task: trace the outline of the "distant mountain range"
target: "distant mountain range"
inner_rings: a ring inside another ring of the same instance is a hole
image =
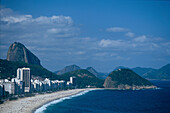
[[[146,79],[150,79],[163,80],[169,80],[170,78],[170,64],[168,64],[164,66],[159,69],[148,68],[140,67],[131,68],[131,70],[132,70],[142,77]],[[122,66],[119,66],[117,67],[113,70],[122,69],[130,69],[130,68]]]
[[[68,72],[70,72],[81,69],[80,67],[74,64],[75,65],[71,65],[67,66],[61,70],[54,72],[55,73],[58,75],[60,75],[64,74]]]
[[[70,72],[82,69],[83,68],[81,68],[78,66],[74,64],[72,65],[66,66],[66,67],[58,71],[53,72],[56,73],[58,75],[60,75]],[[97,77],[101,79],[105,79],[106,78],[108,74],[106,73],[98,72],[92,67],[87,67],[86,70],[93,74]]]
[[[164,66],[159,69],[147,68],[135,67],[137,68],[133,68],[131,69],[142,77],[146,78],[147,79],[170,79],[170,64],[168,64]]]
[[[170,79],[170,64],[168,64],[159,69],[145,68],[141,68],[139,67],[130,69],[126,67],[121,66],[117,67],[111,74],[97,72],[93,67],[87,67],[86,69],[82,69],[78,66],[74,64],[75,65],[66,66],[64,69],[57,71],[54,73],[46,69],[40,64],[40,60],[30,51],[22,44],[17,42],[14,42],[9,48],[7,56],[7,60],[4,60],[0,59],[0,79],[11,78],[16,77],[16,72],[17,68],[24,67],[29,67],[31,70],[31,75],[42,78],[42,79],[46,78],[69,81],[69,77],[73,76],[76,77],[75,82],[77,87],[82,88],[89,86],[93,87],[97,87],[114,88],[125,89],[129,87],[135,87],[137,88],[138,86],[142,87],[148,85],[153,85],[145,79],[143,78],[152,79]]]
[[[139,67],[133,68],[130,70],[132,70],[142,77],[148,79],[159,79],[157,80],[164,79],[170,79],[170,64],[168,64],[164,66],[159,69],[147,68]],[[70,72],[81,69],[79,66],[75,65],[71,65],[67,66],[63,69],[59,71],[54,72],[58,75],[60,75],[65,73]],[[87,70],[93,74],[97,77],[104,80],[109,74],[110,73],[104,73],[98,72],[92,67],[87,67],[86,70]],[[121,66],[116,67],[114,70],[121,69],[131,69],[127,67]]]

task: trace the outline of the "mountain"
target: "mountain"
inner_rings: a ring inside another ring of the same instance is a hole
[[[60,78],[55,74],[46,69],[39,65],[34,64],[30,64],[22,62],[16,61],[15,62],[11,61],[4,60],[0,59],[0,79],[12,78],[17,76],[17,70],[18,68],[27,67],[31,69],[31,75],[32,75],[43,78],[58,79]]]
[[[159,79],[157,80],[164,79],[170,79],[170,64],[168,64],[164,66],[159,69],[145,68],[138,67],[134,68],[132,68],[132,70],[141,76],[147,79]]]
[[[99,73],[93,68],[91,67],[87,67],[86,70],[87,70],[93,74],[97,77]]]
[[[144,76],[148,73],[153,73],[157,71],[157,70],[152,68],[148,68],[136,67],[137,68],[132,68],[132,70],[138,74],[143,77],[146,77]]]
[[[104,86],[105,88],[109,88],[122,89],[138,89],[149,88],[153,88],[156,86],[153,86],[153,84],[147,80],[141,77],[137,74],[131,70],[129,69],[119,69],[114,71],[105,79]]]
[[[7,60],[10,61],[20,61],[30,64],[34,64],[41,65],[40,62],[40,60],[30,51],[22,44],[18,42],[13,42],[15,43],[11,44],[8,50],[7,56]]]
[[[67,81],[70,79],[68,78],[74,76],[75,78],[75,85],[79,88],[84,88],[88,86],[100,88],[101,87],[103,87],[104,80],[102,80],[96,77],[95,75],[84,69],[81,69],[77,70],[70,72],[60,75],[56,75],[62,79]]]
[[[86,70],[87,70],[93,74],[100,79],[104,79],[103,80],[107,77],[108,74],[106,73],[98,72],[92,67],[87,67]]]
[[[71,65],[67,66],[63,69],[55,72],[57,75],[61,75],[65,73],[70,72],[81,69],[80,67],[74,64],[75,65]]]
[[[164,66],[157,70],[153,72],[148,72],[143,75],[145,78],[150,79],[164,79],[168,80],[166,79],[170,80],[170,64],[168,64]]]

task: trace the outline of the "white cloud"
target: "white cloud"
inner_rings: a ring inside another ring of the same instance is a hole
[[[73,25],[73,21],[71,17],[67,16],[51,16],[53,17],[41,16],[36,18],[32,18],[32,15],[14,15],[12,16],[5,16],[0,19],[2,22],[7,22],[8,24],[19,23],[26,23],[31,24],[29,23],[40,24],[57,24],[59,27],[59,25],[66,26]]]
[[[119,47],[124,45],[125,44],[124,41],[120,40],[113,40],[107,39],[103,39],[99,42],[99,46],[104,47]]]
[[[147,41],[147,37],[144,35],[134,38],[134,41],[139,42],[143,42]]]
[[[0,32],[0,33],[2,36],[6,36],[6,38],[11,37],[24,38],[22,37],[33,38],[46,38],[50,37],[51,38],[64,37],[68,37],[77,36],[79,33],[79,28],[73,25],[75,24],[70,16],[57,16],[55,15],[50,17],[44,16],[40,16],[36,18],[33,18],[32,15],[29,15],[17,14],[12,10],[8,8],[2,8],[0,11],[1,18],[0,19],[1,27],[3,28]],[[29,33],[29,37],[28,35]]]
[[[10,14],[10,16],[13,15],[14,15],[13,9],[12,11],[10,8],[4,8],[4,7],[0,5],[0,13],[1,17],[9,16]]]
[[[120,27],[114,27],[106,29],[106,31],[111,32],[124,32],[128,31],[128,29]]]
[[[134,37],[135,34],[131,32],[127,32],[125,35],[129,37]]]
[[[53,16],[51,17],[41,16],[32,20],[33,21],[37,22],[41,24],[52,24],[67,25],[72,25],[73,23],[73,21],[71,17],[67,16]]]
[[[24,22],[28,21],[32,21],[32,15],[22,15],[18,16],[13,16],[3,17],[2,16],[1,21],[6,22],[9,24],[16,23]]]
[[[47,30],[48,33],[55,34],[67,33],[71,31],[73,31],[76,29],[72,28],[68,28],[70,27],[66,28],[52,28]]]

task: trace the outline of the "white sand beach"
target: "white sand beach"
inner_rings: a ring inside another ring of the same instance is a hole
[[[70,90],[60,91],[48,94],[39,94],[32,97],[20,98],[17,100],[11,101],[7,101],[2,104],[0,104],[0,113],[31,113],[38,108],[47,103],[57,99],[69,96],[74,95],[83,91],[87,90],[89,89],[73,89],[75,90]]]

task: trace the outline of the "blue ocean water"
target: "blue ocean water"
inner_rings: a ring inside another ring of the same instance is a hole
[[[48,106],[43,112],[46,113],[170,113],[170,81],[150,81],[152,82],[156,85],[162,89],[152,90],[134,90],[136,91],[128,90],[121,91],[111,90],[97,90],[91,91],[83,95],[69,98],[66,99],[57,103],[56,101],[54,105],[54,103],[49,105]]]

